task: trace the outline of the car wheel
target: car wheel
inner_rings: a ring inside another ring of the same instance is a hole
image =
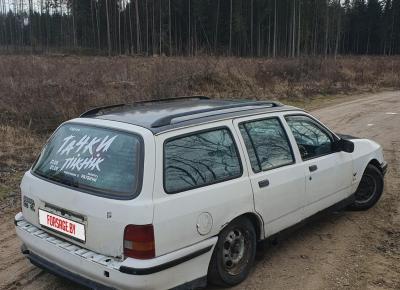
[[[366,210],[370,208],[375,205],[380,198],[382,194],[384,185],[384,181],[383,176],[381,172],[378,168],[371,164],[369,164],[364,172],[359,185],[355,193],[355,199],[354,203],[350,207],[350,209],[355,210]]]
[[[243,217],[234,220],[223,229],[219,235],[218,241],[213,253],[208,271],[208,280],[210,283],[225,287],[233,286],[242,282],[247,276],[255,259],[256,247],[256,233],[253,225],[249,219]]]

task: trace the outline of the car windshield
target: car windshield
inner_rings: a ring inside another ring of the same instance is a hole
[[[128,199],[138,195],[141,187],[141,167],[142,153],[141,138],[137,135],[129,133],[105,128],[70,123],[62,126],[57,130],[42,152],[32,169],[33,173],[49,180],[99,195]]]

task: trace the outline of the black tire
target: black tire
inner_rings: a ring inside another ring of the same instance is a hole
[[[377,203],[381,196],[383,191],[384,185],[384,179],[382,173],[375,165],[369,164],[366,168],[363,175],[359,185],[355,193],[355,202],[348,208],[358,211],[367,210],[372,207]]]
[[[220,232],[217,244],[214,250],[208,270],[208,281],[212,284],[224,287],[230,287],[238,284],[245,280],[254,262],[256,251],[256,245],[257,239],[255,229],[249,218],[242,217],[234,220],[229,224]]]

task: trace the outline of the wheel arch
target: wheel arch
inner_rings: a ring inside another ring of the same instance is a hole
[[[261,217],[261,216],[256,213],[252,212],[248,212],[238,216],[234,219],[232,221],[243,217],[249,219],[252,224],[253,225],[256,232],[257,240],[259,241],[264,239],[265,238],[264,227],[264,223]]]
[[[374,166],[381,171],[382,174],[382,169],[381,165],[377,159],[374,158],[370,160],[365,167],[364,170],[364,172],[369,164],[370,166],[370,164]]]
[[[380,198],[383,192],[384,186],[384,181],[385,167],[375,158],[371,158],[366,164],[361,177],[357,183],[357,186],[354,192],[355,198],[352,204],[349,205],[348,208],[355,211],[366,210],[370,208],[376,204]],[[361,184],[362,177],[367,171],[373,169],[376,175],[380,175],[380,182],[376,183],[374,190],[370,198],[369,196],[367,201],[362,201],[357,203],[357,192]],[[378,192],[376,191],[378,188]]]

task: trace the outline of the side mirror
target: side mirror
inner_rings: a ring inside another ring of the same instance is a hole
[[[341,152],[341,151],[349,153],[352,153],[354,150],[354,144],[352,141],[344,139],[339,139],[341,140],[335,141],[333,145],[336,152]]]

